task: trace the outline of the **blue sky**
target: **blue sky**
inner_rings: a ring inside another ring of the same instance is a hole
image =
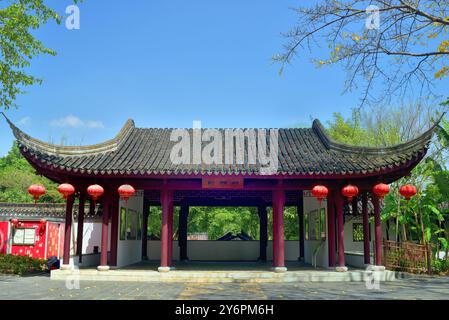
[[[28,93],[17,99],[18,109],[9,110],[7,114],[24,131],[41,140],[75,145],[97,143],[113,137],[129,117],[140,127],[192,127],[192,120],[201,120],[204,127],[281,127],[312,124],[310,118],[318,118],[324,122],[331,118],[334,111],[349,115],[351,108],[356,107],[360,96],[359,92],[343,95],[345,75],[342,69],[335,67],[316,68],[310,61],[310,56],[299,59],[279,77],[279,65],[271,64],[271,56],[281,50],[284,40],[280,33],[290,30],[296,20],[296,14],[288,8],[297,6],[300,1],[275,0],[269,1],[210,1],[202,0],[150,1],[142,0],[124,1],[86,0],[81,6],[81,30],[67,30],[64,25],[48,24],[35,34],[59,54],[55,57],[47,56],[34,59],[29,72],[44,79],[43,85],[27,88]],[[4,120],[0,120],[0,156],[7,153],[13,141],[12,135]],[[51,4],[62,14],[70,0],[50,0]],[[326,57],[323,52],[318,52],[317,57]]]

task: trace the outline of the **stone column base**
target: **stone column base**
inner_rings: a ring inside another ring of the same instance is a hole
[[[270,269],[276,273],[283,273],[287,271],[287,268],[285,267],[273,267]]]
[[[107,266],[103,266],[99,265],[101,266],[97,266],[97,270],[100,271],[109,271],[110,269],[110,267],[106,265]]]
[[[158,272],[168,272],[170,271],[170,267],[166,266],[168,267],[164,267],[160,266],[159,268],[158,266]]]
[[[345,266],[337,266],[336,268],[335,266],[335,271],[340,272],[347,272],[348,270],[349,269]]]
[[[71,270],[73,269],[73,265],[67,264],[61,264],[60,266],[60,270]]]

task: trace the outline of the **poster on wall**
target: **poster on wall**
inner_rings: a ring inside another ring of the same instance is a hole
[[[129,240],[136,240],[137,238],[137,213],[135,210],[129,209],[128,210],[126,221],[126,239]]]
[[[126,234],[127,228],[126,217],[127,215],[126,208],[122,207],[120,209],[120,240],[126,240]]]
[[[35,245],[36,228],[18,228],[14,230],[13,243],[15,245]]]

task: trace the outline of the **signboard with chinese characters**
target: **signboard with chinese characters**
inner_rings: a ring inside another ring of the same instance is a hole
[[[223,178],[219,177],[206,177],[202,179],[202,188],[205,189],[242,189],[244,185],[244,179],[242,178],[230,177]]]

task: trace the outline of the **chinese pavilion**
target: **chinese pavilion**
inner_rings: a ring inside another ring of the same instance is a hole
[[[344,222],[348,201],[342,194],[341,189],[349,184],[357,187],[360,195],[351,201],[352,211],[359,211],[363,217],[364,247],[364,262],[370,264],[370,252],[368,219],[368,207],[373,208],[374,218],[374,265],[382,266],[382,235],[379,197],[373,194],[373,186],[379,183],[388,184],[407,175],[425,157],[435,125],[414,140],[390,147],[381,148],[359,147],[338,143],[332,140],[318,120],[314,121],[311,128],[291,128],[278,130],[279,155],[277,171],[270,174],[261,174],[259,164],[249,164],[246,156],[244,164],[172,164],[170,153],[175,142],[170,141],[171,128],[137,128],[132,120],[128,120],[116,137],[103,143],[86,146],[62,146],[43,142],[24,133],[5,116],[12,130],[22,154],[38,173],[58,183],[69,183],[75,187],[76,193],[68,197],[66,207],[63,267],[69,264],[72,215],[75,197],[79,198],[79,212],[84,213],[85,202],[89,199],[86,189],[93,184],[101,185],[105,192],[97,201],[102,204],[101,262],[97,270],[108,270],[110,266],[117,266],[121,252],[118,248],[120,229],[119,197],[117,190],[120,185],[130,184],[143,195],[143,239],[147,239],[147,216],[149,205],[162,206],[162,218],[159,271],[169,271],[173,260],[173,216],[174,206],[180,206],[179,235],[180,259],[187,259],[187,219],[189,206],[254,206],[259,208],[260,226],[260,259],[267,260],[267,207],[272,207],[273,233],[272,247],[273,270],[279,272],[286,271],[284,249],[284,221],[283,214],[285,206],[297,206],[299,217],[299,257],[304,255],[303,193],[319,184],[325,186],[329,191],[325,205],[327,214],[327,264],[339,271],[346,271]],[[142,257],[147,255],[147,241],[141,241]],[[83,226],[83,213],[77,216],[79,228]],[[79,231],[78,246],[83,240]]]

